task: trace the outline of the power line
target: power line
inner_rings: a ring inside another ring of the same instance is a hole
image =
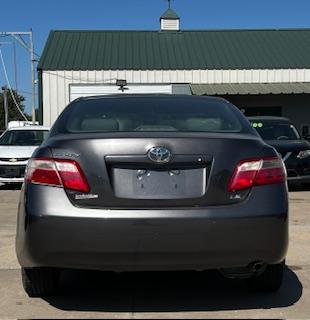
[[[2,51],[0,48],[0,58],[2,65],[6,81],[7,85],[13,101],[19,112],[23,118],[27,121],[28,121],[27,117],[24,114],[19,106],[12,89],[8,76],[5,64],[3,57]]]
[[[16,44],[13,40],[12,42],[0,42],[0,46],[3,45],[12,45],[13,51],[13,68],[14,74],[15,90],[18,97],[18,80],[17,63],[16,48]]]
[[[108,83],[106,82],[115,81],[119,79],[117,78],[115,78],[105,79],[99,82],[95,80],[92,81],[92,80],[78,78],[76,77],[64,76],[53,72],[45,71],[43,72],[46,74],[47,74],[55,76],[66,80],[77,81],[85,82],[95,84]]]
[[[36,120],[36,99],[35,78],[35,64],[37,61],[35,58],[34,46],[33,39],[33,33],[31,28],[29,32],[0,32],[0,36],[11,36],[24,48],[30,53],[31,74],[32,94],[32,121],[35,122]],[[23,36],[25,35],[29,36],[29,45],[27,44],[21,36]]]
[[[23,46],[27,49],[29,49],[28,45],[24,39],[23,39],[21,35],[18,35],[18,37],[21,41],[23,44]],[[34,55],[36,55],[39,59],[40,57],[40,55],[35,52],[34,51]]]

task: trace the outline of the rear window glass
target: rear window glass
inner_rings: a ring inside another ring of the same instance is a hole
[[[221,100],[205,99],[156,99],[134,98],[129,99],[107,98],[76,101],[69,109],[69,112],[65,112],[60,119],[58,126],[58,131],[71,133],[116,132],[166,132],[170,131],[193,132],[241,132],[242,126],[236,112],[229,103]]]
[[[39,146],[44,141],[47,136],[49,132],[44,130],[12,130],[5,132],[0,138],[0,145],[5,146]]]

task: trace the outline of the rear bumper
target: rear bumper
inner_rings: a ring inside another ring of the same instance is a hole
[[[246,202],[235,206],[197,209],[141,210],[101,210],[76,208],[70,203],[63,190],[49,187],[30,186],[37,189],[37,199],[27,199],[26,206],[22,195],[17,227],[16,250],[20,264],[24,267],[49,266],[53,267],[121,271],[174,270],[201,270],[221,268],[243,267],[257,261],[271,264],[280,262],[285,258],[288,245],[288,215],[287,195],[285,187],[273,186],[261,188],[255,188]]]
[[[295,153],[288,158],[288,159],[285,163],[287,169],[288,177],[288,183],[293,184],[310,183],[310,160],[309,158],[301,159],[297,158]]]
[[[291,184],[297,183],[295,184],[302,183],[310,183],[310,175],[307,175],[303,176],[298,176],[292,177],[288,177],[288,183]]]

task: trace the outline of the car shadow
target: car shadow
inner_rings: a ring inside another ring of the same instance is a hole
[[[9,184],[0,184],[0,190],[21,190],[22,187],[22,183],[13,183]]]
[[[287,307],[296,303],[302,296],[303,287],[296,274],[290,269],[286,267],[283,287],[276,293],[256,293],[248,291],[243,280],[229,280],[222,277],[217,271],[200,272],[186,272],[128,273],[120,274],[76,271],[64,272],[61,285],[61,295],[54,298],[44,298],[48,303],[57,308],[65,311],[112,312],[170,312],[193,311],[221,311],[255,309],[265,309]]]
[[[295,184],[289,183],[288,186],[289,192],[297,192],[310,191],[310,183]]]

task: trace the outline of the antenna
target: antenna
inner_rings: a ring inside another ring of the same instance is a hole
[[[171,9],[171,4],[172,0],[168,0],[169,9]]]

